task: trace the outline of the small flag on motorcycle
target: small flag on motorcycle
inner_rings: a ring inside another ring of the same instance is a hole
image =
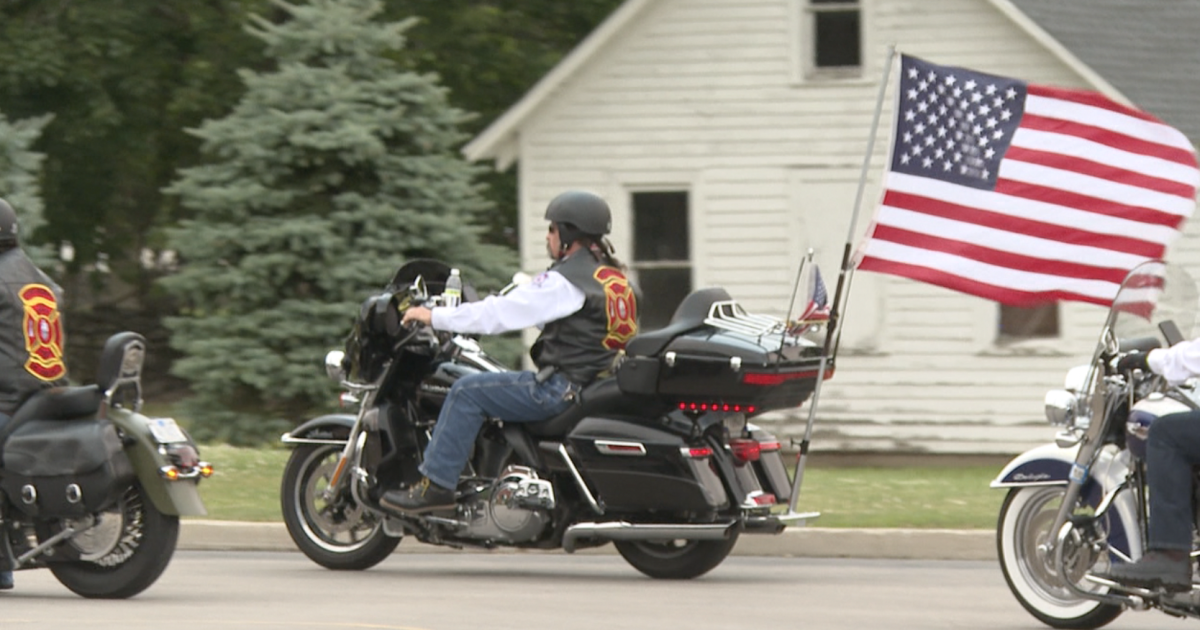
[[[789,323],[789,333],[793,335],[799,335],[830,319],[830,312],[829,295],[818,266],[813,263],[808,279],[806,293],[807,298],[804,309],[798,319]]]

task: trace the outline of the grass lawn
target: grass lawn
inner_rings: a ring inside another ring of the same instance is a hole
[[[819,511],[823,515],[810,524],[822,527],[879,527],[989,529],[994,527],[1004,492],[987,487],[1000,468],[986,466],[936,467],[822,468],[810,464],[806,470],[798,507],[800,511]],[[201,446],[202,457],[216,466],[214,476],[200,484],[200,491],[212,520],[280,521],[279,488],[283,469],[291,450],[283,448],[241,448],[222,445]]]

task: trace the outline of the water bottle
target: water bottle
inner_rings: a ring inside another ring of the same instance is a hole
[[[456,307],[461,303],[462,293],[462,281],[459,268],[452,268],[450,274],[446,282],[442,296],[444,306],[451,307]]]

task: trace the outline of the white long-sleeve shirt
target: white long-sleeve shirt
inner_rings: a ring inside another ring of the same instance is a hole
[[[1147,364],[1153,372],[1162,376],[1169,382],[1173,384],[1181,383],[1192,377],[1200,376],[1200,339],[1180,342],[1166,349],[1155,349],[1150,351],[1147,356]]]
[[[546,271],[535,277],[530,283],[519,286],[503,296],[493,295],[476,302],[464,303],[457,307],[436,307],[431,310],[432,327],[439,330],[475,334],[496,334],[536,326],[540,328],[546,324],[569,316],[582,308],[585,301],[585,294],[557,271]]]

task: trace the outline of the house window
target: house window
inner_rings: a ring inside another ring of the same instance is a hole
[[[1005,344],[1035,338],[1056,337],[1060,335],[1059,316],[1059,309],[1057,304],[1047,304],[1035,307],[1025,308],[1001,305],[999,317],[999,331],[998,343]]]
[[[640,321],[641,330],[654,330],[666,326],[679,303],[692,291],[689,237],[689,200],[687,191],[673,192],[641,192],[632,194],[633,242],[633,257],[632,266],[641,296],[639,303]]]
[[[862,61],[862,9],[860,0],[797,0],[805,3],[804,20],[806,26],[801,35],[805,40],[806,58],[804,62],[806,73],[809,77],[860,77]]]

